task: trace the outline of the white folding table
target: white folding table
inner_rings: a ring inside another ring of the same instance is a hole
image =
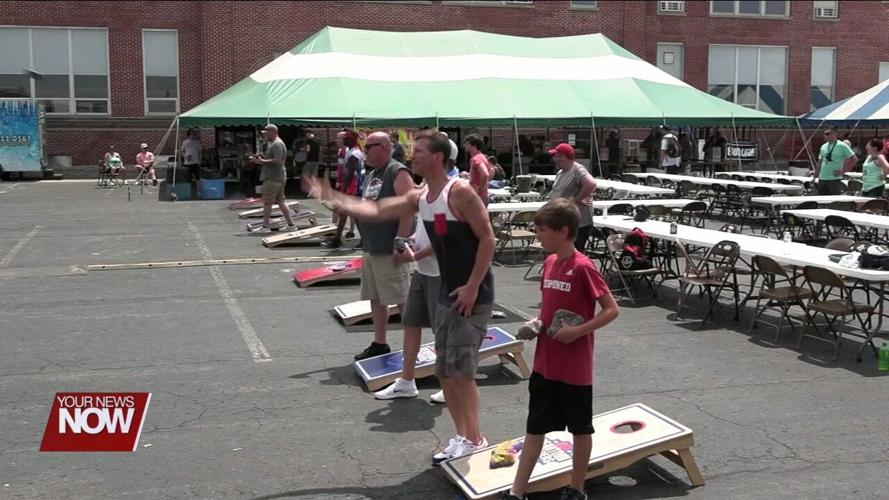
[[[632,173],[635,177],[642,179],[649,177],[653,177],[674,182],[688,181],[694,184],[706,186],[719,185],[726,186],[733,185],[743,190],[751,190],[756,187],[765,187],[777,192],[794,193],[801,193],[805,190],[803,186],[792,184],[767,183],[759,182],[738,181],[730,179],[724,179],[672,174],[650,173]]]
[[[820,204],[824,204],[836,202],[848,202],[863,203],[873,199],[865,197],[846,195],[815,195],[811,196],[782,196],[760,197],[752,197],[750,202],[758,204],[767,205],[774,207],[783,206],[793,207],[807,201],[814,201]]]
[[[676,199],[657,198],[653,199],[633,199],[611,200],[594,200],[592,206],[593,210],[600,211],[606,215],[608,210],[615,205],[624,204],[629,204],[635,207],[640,206],[648,206],[659,205],[668,208],[681,208],[690,203],[698,200],[688,199]],[[488,212],[492,214],[497,213],[515,213],[524,211],[539,210],[547,201],[531,202],[491,203],[488,207]]]
[[[781,211],[796,215],[797,217],[820,221],[824,221],[828,216],[832,215],[844,217],[857,226],[880,229],[889,229],[889,216],[880,215],[861,212],[853,212],[829,209],[811,209],[799,210],[792,209]]]

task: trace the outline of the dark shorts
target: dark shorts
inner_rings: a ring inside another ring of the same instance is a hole
[[[578,228],[574,244],[575,248],[580,252],[584,252],[592,230],[593,225],[589,225]]]
[[[872,198],[881,198],[885,191],[885,186],[878,186],[867,191],[863,191],[861,194],[862,196]]]
[[[682,173],[682,168],[681,164],[679,165],[675,165],[665,166],[665,173],[674,175],[678,175]]]
[[[529,381],[529,411],[526,426],[526,434],[542,435],[550,432],[567,430],[573,434],[581,435],[594,433],[593,425],[592,386],[580,386],[546,379],[537,372],[533,372]]]
[[[402,314],[402,324],[407,327],[428,328],[433,328],[441,285],[439,277],[425,275],[418,272],[414,272],[410,282],[407,298],[404,305],[404,310]]]
[[[817,184],[817,195],[837,195],[841,194],[842,188],[842,180],[837,179],[835,180],[819,180]]]
[[[200,164],[187,164],[183,165],[188,171],[191,179],[194,181],[200,181]]]

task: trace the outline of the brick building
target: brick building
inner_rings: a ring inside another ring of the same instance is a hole
[[[117,144],[125,158],[134,155],[139,142],[156,143],[168,128],[176,111],[185,111],[229,87],[326,25],[397,31],[470,29],[525,36],[545,37],[600,32],[634,53],[703,90],[757,109],[796,115],[867,89],[889,75],[889,45],[884,41],[889,20],[889,1],[627,1],[615,0],[459,1],[389,1],[207,2],[187,1],[130,2],[0,1],[0,96],[35,96],[46,102],[48,111],[48,154],[72,156],[74,164],[93,164],[109,144]]]

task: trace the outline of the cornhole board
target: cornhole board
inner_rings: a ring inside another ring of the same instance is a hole
[[[294,222],[305,219],[310,223],[309,227],[317,225],[317,221],[315,217],[315,213],[309,210],[301,210],[290,214]],[[273,230],[278,230],[286,228],[287,224],[286,219],[282,216],[279,217],[271,218],[269,222],[269,227]],[[248,232],[253,232],[259,230],[262,226],[262,221],[247,223],[246,227]]]
[[[261,206],[258,208],[242,211],[238,213],[238,218],[256,218],[263,217],[263,207]],[[298,211],[300,204],[298,201],[287,201],[287,206],[293,211]],[[277,204],[274,204],[271,213],[271,217],[277,217],[283,215]]]
[[[499,327],[489,327],[479,352],[479,361],[494,356],[499,356],[502,364],[511,363],[517,367],[524,378],[530,377],[531,372],[523,356],[524,343]],[[370,391],[376,391],[392,383],[401,373],[403,358],[403,351],[398,351],[357,361],[353,363],[355,370]],[[433,343],[427,343],[420,346],[415,368],[415,378],[422,378],[434,375],[436,355]]]
[[[314,226],[304,229],[274,235],[261,239],[263,245],[270,248],[291,243],[305,243],[315,239],[319,241],[325,236],[336,234],[337,226],[333,224],[323,224]]]
[[[321,267],[295,272],[292,279],[301,287],[306,287],[323,282],[359,278],[364,260],[360,257],[349,261],[337,262]]]
[[[371,319],[372,315],[371,304],[369,300],[362,300],[341,305],[334,307],[334,312],[342,323],[346,325],[353,325],[357,323]],[[401,311],[398,305],[388,305],[388,313],[390,317],[394,315],[400,315]]]
[[[593,424],[596,431],[592,437],[592,449],[586,479],[604,475],[624,468],[647,457],[659,454],[685,469],[694,487],[704,485],[704,480],[690,452],[694,439],[692,430],[643,404],[638,403],[594,416]],[[495,445],[470,454],[443,462],[441,466],[447,477],[457,485],[469,499],[491,498],[512,486],[519,460],[511,466],[491,469],[488,462]],[[528,486],[528,492],[552,491],[569,485],[571,479],[573,442],[571,433],[561,431],[546,434],[543,449],[532,473]]]
[[[228,208],[231,210],[244,210],[257,208],[262,207],[263,203],[261,197],[253,197],[231,203]]]

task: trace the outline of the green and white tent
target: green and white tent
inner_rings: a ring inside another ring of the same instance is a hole
[[[545,38],[527,38],[472,31],[416,32],[384,32],[327,27],[227,90],[181,115],[181,126],[260,125],[264,123],[345,126],[637,126],[670,123],[686,125],[788,125],[793,118],[748,109],[702,92],[634,55],[601,34]]]

